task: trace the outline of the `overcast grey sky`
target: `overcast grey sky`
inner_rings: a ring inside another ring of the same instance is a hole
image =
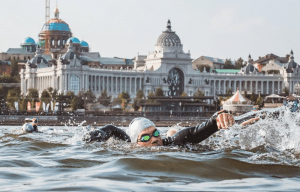
[[[92,50],[100,53],[102,57],[120,57],[133,58],[137,53],[146,55],[149,51],[153,51],[158,37],[165,28],[168,18],[172,23],[172,28],[179,36],[183,45],[184,51],[190,50],[192,58],[195,59],[203,55],[235,60],[240,57],[246,59],[249,53],[256,59],[269,53],[273,53],[280,56],[285,56],[293,48],[296,62],[300,63],[300,1],[296,0],[204,0],[78,0],[58,0],[58,7],[60,11],[60,18],[69,24],[74,36],[88,42]],[[39,33],[45,21],[45,0],[0,0],[0,21],[1,25],[0,32],[0,51],[4,52],[9,48],[19,47],[20,43],[29,35],[37,41]],[[55,17],[53,12],[57,0],[51,0],[51,18]]]

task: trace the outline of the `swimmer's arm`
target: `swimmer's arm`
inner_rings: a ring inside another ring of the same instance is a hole
[[[220,113],[223,113],[223,111],[221,112],[215,113],[209,120],[203,123],[198,125],[195,127],[190,127],[182,130],[178,132],[171,137],[166,137],[168,138],[163,139],[163,145],[169,145],[173,144],[178,145],[188,143],[199,143],[207,138],[212,135],[219,130],[217,122],[216,118],[217,119],[218,118]],[[224,126],[222,125],[221,125],[219,122],[219,126]],[[225,127],[221,127],[219,128],[223,128]]]
[[[260,117],[255,117],[257,118],[253,118],[246,121],[240,124],[241,125],[243,126],[248,125],[252,123],[254,123],[260,119]]]
[[[92,131],[83,136],[83,141],[89,142],[96,141],[100,142],[102,141],[106,141],[111,137],[115,137],[120,139],[121,140],[129,141],[130,143],[130,138],[126,133],[126,132],[121,129],[116,127],[112,125],[106,125],[105,127]]]

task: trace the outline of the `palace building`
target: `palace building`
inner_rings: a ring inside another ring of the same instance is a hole
[[[172,28],[170,20],[167,23],[167,27],[158,38],[153,51],[145,55],[136,55],[133,59],[101,57],[100,53],[96,52],[89,52],[89,44],[74,37],[68,24],[59,18],[59,12],[57,8],[55,10],[55,18],[48,21],[44,26],[42,31],[39,35],[39,41],[34,51],[34,39],[29,39],[22,47],[23,50],[29,52],[35,51],[35,54],[31,59],[27,61],[24,68],[20,71],[21,83],[21,91],[25,96],[30,88],[36,88],[40,93],[49,87],[56,89],[60,93],[66,94],[69,91],[73,91],[76,95],[80,91],[85,91],[92,90],[97,98],[105,89],[111,97],[116,97],[123,91],[128,92],[133,99],[139,89],[143,91],[146,96],[158,88],[162,88],[166,96],[180,96],[184,91],[188,96],[192,96],[199,89],[207,96],[214,96],[220,94],[225,94],[228,89],[234,91],[238,90],[263,94],[282,93],[286,86],[293,94],[295,84],[299,82],[300,78],[300,69],[298,64],[294,60],[292,51],[287,62],[280,65],[279,74],[274,74],[260,73],[258,69],[252,64],[252,60],[250,55],[247,65],[237,73],[226,73],[200,72],[193,68],[191,55],[189,51],[185,52],[180,38]]]

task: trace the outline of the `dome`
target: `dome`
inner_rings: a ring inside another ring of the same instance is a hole
[[[82,40],[80,43],[81,45],[81,47],[89,47],[89,44],[85,41]]]
[[[35,45],[35,42],[33,38],[29,37],[28,37],[24,40],[23,44],[26,44],[29,45],[27,44],[31,45]]]
[[[170,20],[168,20],[167,29],[168,30],[164,31],[163,32],[159,37],[157,41],[157,42],[156,46],[173,47],[182,47],[180,39],[177,34],[173,31],[171,29],[171,24]]]
[[[68,39],[66,43],[67,44],[71,43],[70,42],[71,39],[73,44],[79,43],[77,44],[81,44],[80,43],[79,39],[75,37],[72,37]]]
[[[71,31],[68,24],[62,20],[57,18],[53,19],[52,19],[47,22],[43,27],[42,31]]]

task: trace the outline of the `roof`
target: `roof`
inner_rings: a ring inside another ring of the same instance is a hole
[[[273,59],[277,59],[279,62],[283,63],[287,63],[288,61],[288,57],[280,57],[276,55],[271,53],[272,54],[267,54],[266,56],[262,57],[259,59],[253,62],[254,63],[266,64],[267,62]]]
[[[218,73],[237,73],[241,70],[239,69],[216,69],[214,70]]]
[[[125,65],[125,63],[122,59],[118,58],[101,57],[100,57],[99,59],[100,63],[100,64],[111,65],[117,64],[120,65]]]
[[[21,48],[9,48],[6,53],[9,54],[21,54],[28,55],[32,55],[33,53],[27,51]]]
[[[54,31],[70,31],[69,25],[67,23],[60,19],[54,18],[56,19],[52,19],[47,22],[43,27],[42,31],[49,31],[47,30]]]
[[[35,45],[35,42],[33,38],[29,37],[28,37],[24,40],[23,44],[31,45]]]
[[[85,41],[82,40],[80,43],[82,47],[89,47],[89,44]]]
[[[235,94],[229,99],[224,103],[237,102],[246,102],[249,100],[246,98],[241,94],[239,90],[237,90]]]
[[[215,63],[225,64],[226,59],[222,59],[205,56],[201,56]]]
[[[108,57],[101,57],[99,58],[100,64],[109,65],[134,65],[134,63],[132,59],[120,58],[116,57],[112,58]]]
[[[76,43],[80,44],[80,42],[78,38],[75,37],[71,37],[67,40],[66,44],[69,44],[70,42],[71,39],[72,41],[72,43]]]

